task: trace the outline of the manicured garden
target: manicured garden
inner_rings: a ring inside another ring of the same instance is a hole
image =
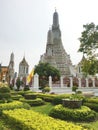
[[[59,95],[55,94],[37,93],[30,91],[14,91],[10,90],[7,86],[2,86],[4,87],[0,87],[0,130],[75,130],[73,129],[82,130],[97,130],[98,128],[98,97],[85,97],[81,94],[63,94]],[[82,101],[82,103],[79,107],[79,104],[77,109],[76,105],[77,101]],[[63,101],[71,101],[69,102],[64,104]]]

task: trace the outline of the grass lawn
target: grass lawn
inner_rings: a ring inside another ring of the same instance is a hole
[[[48,115],[50,111],[53,107],[54,106],[50,103],[46,103],[45,105],[39,106],[35,106],[31,108],[33,110],[40,113]]]

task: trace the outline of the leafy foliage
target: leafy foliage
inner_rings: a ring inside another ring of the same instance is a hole
[[[85,76],[89,75],[87,74],[92,75],[96,75],[94,74],[98,73],[98,66],[97,68],[98,64],[98,61],[96,57],[97,57],[96,51],[98,48],[98,25],[93,24],[95,23],[91,23],[89,24],[83,25],[84,29],[85,30],[81,33],[81,37],[79,38],[81,45],[80,43],[80,47],[78,51],[83,53],[86,57],[86,58],[83,63],[82,66],[83,66],[82,71],[83,71]]]
[[[77,109],[72,109],[67,107],[63,107],[60,103],[60,105],[57,105],[51,110],[49,115],[55,118],[58,118],[64,120],[79,121],[87,121],[85,122],[89,121],[93,121],[95,119],[96,115],[96,113],[90,109],[90,108],[85,106],[81,106],[81,107]]]
[[[12,123],[15,128],[15,125],[17,129],[20,130],[20,129],[23,130],[64,130],[66,127],[66,130],[70,130],[69,129],[73,130],[77,129],[78,130],[87,130],[81,126],[73,124],[74,123],[70,123],[63,121],[54,119],[48,116],[40,114],[40,113],[35,112],[31,110],[21,109],[15,109],[12,111],[13,110],[6,111],[8,110],[3,111],[3,115],[5,118],[5,120],[6,118],[11,125]]]
[[[39,76],[39,83],[41,87],[42,88],[48,85],[49,76],[52,76],[52,80],[54,81],[58,81],[60,77],[60,71],[54,67],[52,66],[48,63],[39,63],[36,67],[35,65],[34,75],[36,72]]]
[[[84,29],[85,29],[82,33],[80,38],[79,39],[81,44],[80,45],[79,52],[83,52],[85,54],[86,52],[87,56],[92,55],[94,55],[96,51],[96,50],[98,47],[98,25],[93,24],[95,23],[91,23],[89,24],[83,25]]]

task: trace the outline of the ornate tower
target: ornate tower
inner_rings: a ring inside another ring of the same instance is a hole
[[[19,72],[18,76],[24,78],[22,77],[27,77],[28,75],[29,66],[26,60],[25,61],[25,57],[23,57],[23,58],[19,65]]]
[[[14,78],[14,53],[12,52],[10,56],[10,60],[9,64],[8,69],[9,78],[12,79]]]
[[[48,31],[47,41],[46,48],[46,53],[45,51],[44,55],[41,56],[40,62],[47,62],[51,64],[52,66],[56,67],[60,70],[61,74],[61,75],[66,76],[74,75],[73,67],[71,62],[70,57],[66,52],[63,46],[61,37],[61,33],[59,25],[59,17],[57,12],[56,9],[53,15],[53,20],[52,29]]]

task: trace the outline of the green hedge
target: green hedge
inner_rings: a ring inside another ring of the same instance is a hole
[[[9,93],[1,93],[0,91],[0,100],[4,99],[7,100],[10,98],[11,98],[11,94]]]
[[[42,99],[38,98],[34,99],[35,100],[29,99],[29,100],[22,98],[21,97],[20,101],[27,103],[31,106],[38,106],[46,104],[45,103]]]
[[[83,103],[86,107],[87,106],[93,110],[97,112],[98,112],[98,97],[94,97],[90,98],[86,98],[85,102]]]
[[[24,95],[25,99],[36,99],[37,96],[36,93],[28,93]]]
[[[7,110],[19,108],[23,108],[30,109],[30,108],[29,104],[23,103],[19,101],[12,101],[14,102],[0,104],[0,113],[1,115],[3,110]]]
[[[45,101],[48,102],[52,102],[57,95],[48,94],[38,93],[37,92],[37,97],[40,98],[41,98]]]
[[[62,99],[67,99],[65,98],[69,99],[73,99],[84,100],[85,98],[83,95],[79,94],[61,94],[63,95],[59,95],[54,98],[52,102],[54,105],[62,104]]]
[[[61,105],[57,105],[50,111],[49,115],[55,118],[58,118],[63,120],[76,121],[91,121],[95,120],[96,116],[96,113],[89,108],[85,106],[81,106],[81,108],[76,109],[72,109],[65,107],[64,107],[60,104]]]
[[[91,103],[98,103],[98,98],[96,97],[92,97],[94,98],[88,98],[87,97],[86,102]]]
[[[9,124],[13,125],[14,128],[16,128],[16,130],[66,130],[64,129],[69,130],[88,130],[82,127],[83,126],[76,125],[72,123],[64,122],[66,121],[57,120],[48,116],[43,115],[39,113],[35,112],[31,110],[19,109],[14,109],[13,111],[11,110],[7,111],[3,111],[3,115],[4,119],[6,119]]]
[[[93,103],[85,102],[84,105],[97,112],[98,112],[98,104],[97,103]]]
[[[18,100],[24,96],[17,94],[15,95],[11,95],[11,98],[14,100]]]
[[[10,93],[10,88],[8,87],[0,87],[0,92],[3,93]]]

